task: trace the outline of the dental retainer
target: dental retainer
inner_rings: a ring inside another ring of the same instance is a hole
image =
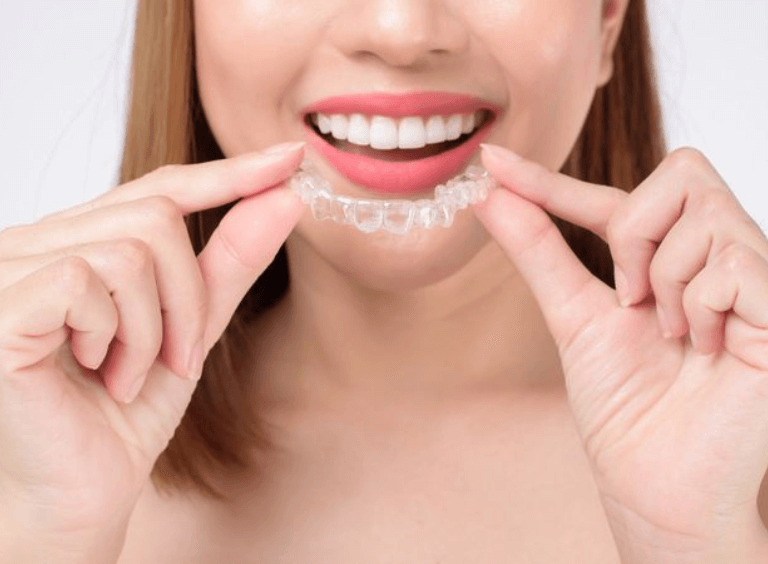
[[[335,194],[330,185],[311,161],[305,159],[290,181],[290,189],[297,193],[303,202],[310,207],[313,217],[317,220],[332,220],[339,224],[352,225],[362,232],[371,233],[383,230],[402,236],[415,228],[429,229],[437,227],[451,227],[456,211],[487,199],[490,191],[498,187],[496,181],[481,166],[471,165],[462,173],[447,182],[435,187],[435,199],[422,199],[414,201],[402,199],[392,200],[371,200],[354,198]]]

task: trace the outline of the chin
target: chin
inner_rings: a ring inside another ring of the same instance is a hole
[[[322,271],[330,269],[360,286],[375,291],[392,293],[413,291],[439,283],[460,271],[490,242],[490,236],[470,208],[458,212],[451,227],[414,230],[404,235],[397,235],[383,231],[367,234],[347,225],[340,225],[330,221],[316,221],[308,210],[300,220],[287,242],[290,264],[300,260],[307,267],[291,270],[313,276],[312,268]]]

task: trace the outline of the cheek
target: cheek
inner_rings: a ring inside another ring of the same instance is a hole
[[[202,104],[214,135],[227,156],[264,146],[284,137],[275,118],[284,94],[300,70],[306,55],[302,50],[309,30],[306,26],[306,1],[288,0],[196,0],[195,5],[195,40],[197,77]],[[304,18],[293,15],[305,13]]]
[[[196,45],[200,64],[204,62],[211,71],[231,80],[247,80],[265,79],[269,82],[275,82],[285,64],[302,47],[302,26],[307,18],[293,17],[300,12],[297,1],[209,0],[195,2],[195,25]],[[291,4],[297,4],[293,9]]]
[[[507,6],[505,13],[496,14],[496,19],[483,19],[498,22],[486,35],[492,43],[487,48],[497,55],[497,59],[506,78],[509,95],[509,120],[501,141],[554,168],[559,168],[567,156],[582,126],[594,95],[599,72],[600,54],[600,0],[522,0],[518,2],[498,2]]]
[[[600,0],[527,0],[516,2],[499,2],[505,9],[498,8],[482,18],[486,21],[495,22],[492,28],[487,28],[487,35],[493,43],[492,47],[521,81],[529,84],[541,79],[555,78],[565,73],[579,74],[594,69],[599,61],[600,33]]]
[[[575,129],[579,131],[595,93],[600,61],[599,17],[589,18],[580,13],[565,13],[563,17],[553,21],[541,23],[542,34],[538,37],[537,49],[533,51],[536,76],[530,76],[526,90],[538,121],[553,130],[561,130],[564,135]]]

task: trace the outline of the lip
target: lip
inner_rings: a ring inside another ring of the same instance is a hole
[[[304,109],[302,117],[318,112],[329,114],[339,113],[348,114],[358,113],[393,117],[445,115],[473,113],[482,109],[490,110],[491,117],[464,142],[460,145],[436,155],[417,160],[391,162],[341,151],[329,143],[303,120],[308,143],[313,147],[343,176],[355,184],[379,193],[390,194],[404,194],[424,192],[456,175],[468,165],[481,143],[490,135],[492,126],[501,112],[501,108],[477,97],[461,94],[437,92],[421,92],[402,95],[375,93],[332,97],[317,102]]]

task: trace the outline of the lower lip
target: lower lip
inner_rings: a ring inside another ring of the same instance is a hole
[[[393,162],[379,160],[369,157],[345,152],[336,148],[315,132],[313,128],[305,123],[308,142],[337,170],[345,177],[355,184],[383,194],[413,194],[428,191],[462,171],[469,163],[479,146],[488,136],[495,117],[490,117],[469,139],[457,147],[436,155],[418,160]]]

